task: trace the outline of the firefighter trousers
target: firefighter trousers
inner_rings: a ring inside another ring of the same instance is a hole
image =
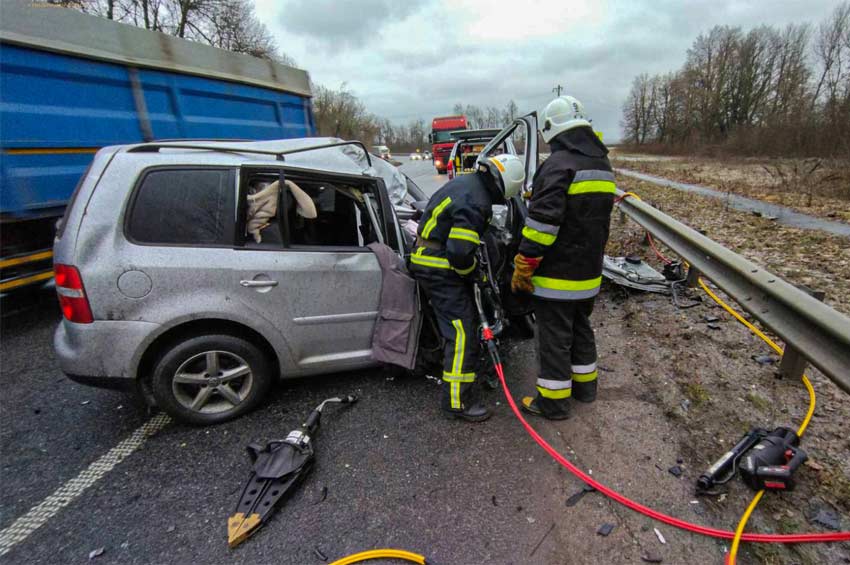
[[[583,401],[591,401],[596,397],[597,375],[597,355],[594,332],[590,324],[590,317],[594,304],[594,298],[574,301],[562,301],[548,300],[535,297],[534,302],[537,323],[539,364],[540,368],[536,385],[538,393],[537,404],[545,416],[567,415],[570,396]]]
[[[479,360],[478,317],[471,286],[452,271],[412,265],[411,271],[423,287],[434,311],[439,331],[445,342],[444,351],[442,399],[442,408],[446,410],[462,410],[478,402],[478,393],[476,378]]]

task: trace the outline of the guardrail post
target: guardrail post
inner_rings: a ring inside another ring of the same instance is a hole
[[[793,379],[800,379],[803,375],[807,368],[808,363],[805,357],[797,349],[787,343],[780,362],[779,373],[782,377],[787,377]],[[795,285],[799,288],[818,300],[822,302],[825,297],[825,292],[814,290],[804,285]]]
[[[698,286],[698,281],[701,274],[698,269],[697,269],[691,265],[688,269],[685,282],[686,286],[690,288],[694,288]]]

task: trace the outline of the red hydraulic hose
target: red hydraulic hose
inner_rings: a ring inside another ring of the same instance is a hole
[[[558,452],[535,431],[522,415],[515,402],[506,383],[503,368],[501,362],[495,362],[495,368],[501,383],[508,403],[517,418],[532,438],[554,459],[577,477],[603,494],[625,506],[649,517],[678,528],[716,538],[732,539],[736,536],[734,532],[712,528],[688,522],[657,511],[634,501],[601,484],[579,469]],[[830,533],[781,534],[760,534],[744,533],[741,539],[750,542],[777,543],[798,543],[850,541],[850,531]]]

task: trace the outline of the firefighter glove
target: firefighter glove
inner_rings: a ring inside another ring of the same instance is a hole
[[[518,253],[514,259],[514,271],[511,283],[511,288],[514,293],[532,293],[534,289],[532,278],[534,272],[539,265],[541,258],[530,258]]]

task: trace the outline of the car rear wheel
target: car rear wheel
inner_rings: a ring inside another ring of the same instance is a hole
[[[207,335],[191,338],[176,344],[163,354],[153,371],[152,385],[154,397],[161,408],[174,418],[184,423],[199,425],[217,424],[237,417],[257,407],[266,397],[274,381],[271,364],[264,353],[252,343],[238,337],[226,335]]]

